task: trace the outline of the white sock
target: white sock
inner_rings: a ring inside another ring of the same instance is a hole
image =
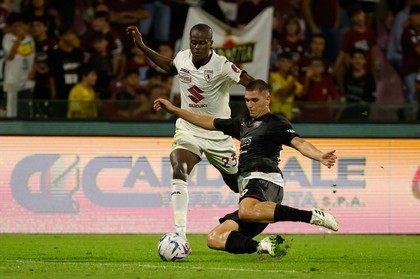
[[[180,179],[171,179],[171,190],[172,188],[171,198],[174,215],[174,219],[176,228],[176,232],[184,236],[186,236],[187,217],[187,213],[189,200],[189,196],[187,188],[187,182]]]

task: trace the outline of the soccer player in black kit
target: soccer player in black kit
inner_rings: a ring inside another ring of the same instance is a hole
[[[248,253],[267,253],[273,256],[277,256],[279,244],[284,240],[279,236],[270,236],[263,239],[259,242],[251,238],[259,234],[271,223],[283,221],[293,221],[304,222],[325,227],[338,232],[339,226],[333,215],[317,208],[307,211],[282,205],[284,183],[281,171],[278,166],[283,145],[287,145],[297,150],[306,157],[319,161],[329,168],[333,166],[336,160],[335,149],[324,153],[310,143],[301,138],[294,130],[287,119],[271,114],[269,107],[271,99],[267,83],[262,80],[254,80],[247,85],[245,91],[245,100],[249,114],[231,119],[223,119],[210,116],[194,114],[174,106],[166,99],[156,99],[153,106],[157,110],[164,109],[196,125],[206,129],[223,131],[224,133],[240,140],[240,149],[238,179],[240,193],[239,210],[229,214],[220,219],[220,223],[208,234],[207,243],[210,248],[237,254]]]

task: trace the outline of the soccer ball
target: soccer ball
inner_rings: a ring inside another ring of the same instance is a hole
[[[190,246],[188,240],[183,236],[177,233],[167,233],[161,237],[158,243],[158,253],[163,261],[180,261],[185,260],[189,256],[190,252]]]

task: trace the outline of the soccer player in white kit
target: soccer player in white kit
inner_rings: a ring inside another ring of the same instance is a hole
[[[136,26],[127,27],[127,33],[132,35],[135,44],[157,65],[167,72],[174,75],[178,74],[180,82],[181,107],[191,112],[222,118],[229,118],[231,113],[229,105],[229,88],[236,83],[246,86],[253,78],[224,57],[216,54],[212,49],[212,30],[207,24],[197,24],[190,29],[190,49],[180,51],[174,59],[164,57],[148,47],[143,42],[141,34]],[[225,182],[233,191],[238,192],[237,175],[237,165],[236,150],[232,138],[219,131],[207,131],[182,119],[178,119],[170,157],[173,173],[171,183],[171,198],[173,207],[176,232],[186,236],[188,200],[187,179],[194,166],[200,161],[203,152],[211,164],[219,170]]]

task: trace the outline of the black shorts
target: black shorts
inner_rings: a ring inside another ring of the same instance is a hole
[[[247,197],[253,198],[257,199],[261,201],[271,201],[277,203],[281,203],[283,198],[283,187],[266,180],[260,179],[251,179],[247,184],[242,192],[240,197],[239,202],[243,199]]]
[[[261,201],[271,201],[276,203],[280,203],[283,198],[283,187],[268,181],[261,179],[251,179],[245,187],[245,188],[241,195],[240,201],[245,198],[248,197],[257,199]],[[264,231],[268,224],[258,223],[251,223],[242,221],[239,219],[238,210],[234,212],[230,213],[219,219],[219,222],[222,223],[227,220],[232,220],[236,222],[239,226],[239,232],[248,237],[252,238],[258,235]]]

